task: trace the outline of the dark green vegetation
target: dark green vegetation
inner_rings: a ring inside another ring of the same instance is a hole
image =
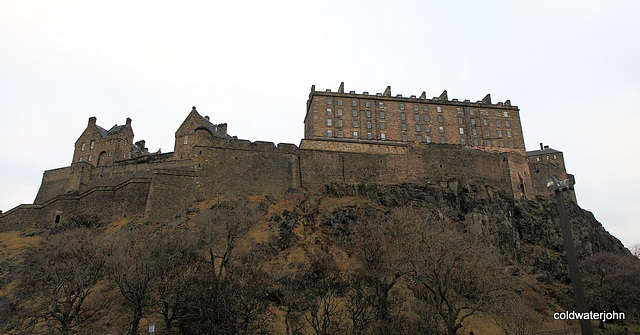
[[[455,180],[437,185],[329,185],[322,195],[295,193],[280,199],[265,197],[207,199],[199,202],[163,224],[142,223],[140,218],[128,218],[115,223],[101,222],[99,215],[78,214],[69,226],[32,231],[25,227],[18,238],[41,238],[21,253],[10,252],[8,244],[3,246],[0,309],[2,334],[70,333],[145,334],[148,322],[156,322],[156,334],[425,334],[495,333],[526,334],[537,331],[576,328],[577,324],[553,321],[553,311],[573,310],[571,290],[563,254],[562,238],[552,197],[517,201],[479,182]],[[583,265],[585,286],[592,311],[619,311],[628,314],[624,323],[599,325],[609,330],[636,326],[640,309],[640,263],[587,212],[571,203],[569,209],[576,246]]]

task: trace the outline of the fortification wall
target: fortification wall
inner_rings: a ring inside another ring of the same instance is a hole
[[[66,194],[72,169],[70,165],[69,167],[66,167],[44,171],[41,185],[34,201],[34,204],[40,204],[59,195]]]
[[[148,196],[151,179],[131,179],[124,183],[113,187],[97,187],[78,195],[59,195],[41,204],[27,205],[21,205],[0,215],[0,230],[4,231],[27,227],[45,228],[67,223],[75,216],[87,213],[93,213],[106,222],[132,215],[144,213]]]

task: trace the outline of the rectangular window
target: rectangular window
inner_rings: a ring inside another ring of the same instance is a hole
[[[504,145],[503,140],[499,140],[499,147],[504,147]]]
[[[473,140],[473,144],[474,146],[478,146],[479,143],[477,138],[474,138]]]
[[[463,118],[462,117],[458,117],[457,119],[459,124],[463,124]]]
[[[84,151],[85,149],[85,143],[82,143],[81,146],[81,151]]]
[[[419,105],[418,104],[414,104],[414,111],[419,111]]]
[[[326,132],[328,137],[332,137],[332,130],[327,130]]]
[[[384,111],[380,111],[379,114],[379,118],[384,119],[385,115]]]
[[[477,136],[477,129],[476,128],[472,128],[472,135]]]
[[[90,149],[94,149],[95,145],[95,141],[93,139],[90,143]]]
[[[326,114],[329,115],[333,114],[332,113],[332,112],[331,108],[327,108],[326,110]]]
[[[489,123],[488,119],[483,119],[483,123],[486,127],[487,125],[488,127]]]
[[[502,131],[501,130],[497,130],[497,136],[500,138],[502,138]]]
[[[110,156],[111,158],[112,153],[110,150],[108,153],[109,158]]]
[[[381,122],[380,125],[380,129],[382,129],[382,130],[386,129],[386,124],[385,122]]]
[[[372,139],[372,133],[371,132],[367,132],[367,139],[370,140]]]
[[[414,116],[414,120],[416,121],[420,121],[420,116],[417,112]]]
[[[464,128],[460,127],[459,130],[459,132],[462,136],[464,133]]]
[[[461,137],[460,140],[460,144],[462,145],[466,145],[466,139],[463,137]]]
[[[372,124],[371,121],[367,120],[369,121],[366,121],[366,127],[367,129],[371,129],[372,128]]]
[[[353,138],[358,138],[358,132],[356,131],[355,130],[352,134]]]
[[[353,127],[356,128],[358,127],[358,121],[357,120],[353,120]]]
[[[416,142],[422,142],[422,136],[420,135],[416,135]]]
[[[476,121],[475,118],[471,118],[470,122],[471,120],[471,125],[474,126],[476,125]]]
[[[381,100],[379,103],[378,101],[378,108],[384,108],[384,104]]]
[[[489,139],[485,139],[485,144],[487,147],[491,147],[492,145],[491,140]]]
[[[357,109],[353,109],[352,111],[352,115],[353,117],[357,117],[358,116],[358,112]]]
[[[183,144],[186,144],[184,145],[188,144],[188,135],[185,135],[184,138]]]
[[[337,102],[338,105],[341,106],[343,104],[341,99],[338,99]]]
[[[441,107],[442,106],[437,106],[436,109],[438,113],[441,113],[442,112]]]
[[[407,135],[406,134],[402,134],[402,141],[405,142],[407,141]]]
[[[371,118],[371,110],[366,110],[366,116],[367,118]]]
[[[83,162],[83,157],[82,156],[78,158],[80,159],[77,161],[82,162]]]
[[[424,121],[427,122],[429,121],[429,117],[428,114],[424,114]]]
[[[506,128],[510,128],[510,121],[509,120],[505,120],[505,126]]]
[[[428,106],[427,105],[423,105],[423,111],[426,112],[428,111]]]
[[[508,111],[504,111],[503,114],[504,117],[509,117]]]
[[[511,141],[508,142],[510,148],[513,148],[513,142]]]
[[[352,105],[353,107],[357,107],[357,100],[352,100]]]
[[[463,112],[462,108],[458,108],[460,107],[456,108],[457,114],[463,114]]]
[[[488,115],[486,110],[479,110],[481,111],[481,115],[483,116],[487,116]]]
[[[510,130],[507,130],[507,137],[511,138],[512,136],[512,134]]]
[[[497,119],[496,121],[496,125],[497,127],[501,127],[501,120]]]
[[[338,108],[337,111],[337,116],[342,116],[343,112],[344,111],[340,108]]]
[[[338,127],[342,127],[343,125],[343,121],[342,119],[338,119],[337,121]]]
[[[474,110],[470,108],[469,110],[469,114],[471,115],[475,115],[475,111]]]
[[[402,110],[406,109],[405,108],[405,104],[404,103],[400,103],[399,105],[399,109]]]
[[[331,98],[327,98],[326,103],[327,105],[331,105],[332,103]]]
[[[415,127],[415,129],[417,132],[421,131],[421,126],[418,124],[416,124]]]
[[[338,137],[341,138],[343,137],[343,132],[344,131],[340,130],[338,132]]]
[[[440,133],[444,133],[444,127],[443,126],[439,126],[438,128]]]
[[[427,143],[431,143],[431,139],[430,136],[426,136],[426,141]]]
[[[407,129],[406,123],[402,123],[401,125],[401,129],[402,131],[406,131]]]
[[[446,143],[445,138],[446,137],[442,136],[440,138],[440,142],[441,144],[445,144]]]
[[[425,132],[429,132],[430,131],[430,127],[427,125],[425,125],[424,130],[425,128]]]
[[[438,115],[437,118],[439,123],[442,123],[443,122],[443,118],[442,115]]]
[[[381,140],[385,140],[386,138],[386,134],[385,133],[381,133],[380,136]]]
[[[400,115],[400,119],[403,121],[407,120],[406,119],[406,114],[403,112],[401,112]]]
[[[499,117],[500,116],[500,112],[496,110],[495,112],[494,110],[494,113],[495,117]]]
[[[366,108],[370,108],[371,106],[371,101],[365,101],[365,106]]]
[[[88,157],[88,161],[91,162],[92,160],[92,155],[89,155]]]
[[[490,135],[490,133],[489,129],[485,129],[484,132],[484,137],[489,137]]]
[[[332,118],[331,120],[330,118],[326,120],[326,125],[328,126],[332,126]]]

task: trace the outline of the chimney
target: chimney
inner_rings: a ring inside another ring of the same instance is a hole
[[[208,116],[204,116],[204,118],[206,121],[210,121],[210,117]]]
[[[391,95],[391,87],[389,86],[388,85],[383,94],[383,96],[385,96],[390,97]]]
[[[482,99],[482,103],[485,104],[491,105],[491,98],[490,94],[488,94]]]
[[[544,148],[543,143],[540,143],[540,150],[544,150]]]
[[[88,126],[95,125],[96,125],[96,122],[97,118],[95,117],[90,117],[88,121]]]
[[[338,93],[344,93],[344,82],[341,82],[338,89]]]
[[[545,144],[544,149],[549,149],[549,147],[550,146],[546,145]]]
[[[221,123],[223,124],[218,124],[218,126],[226,135],[227,133],[227,123]]]
[[[444,101],[448,101],[448,95],[447,90],[444,90],[438,98],[439,100]]]
[[[131,118],[126,118],[126,125],[130,126],[132,121]]]

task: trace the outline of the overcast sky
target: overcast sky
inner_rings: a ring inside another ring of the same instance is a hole
[[[335,91],[342,80],[346,91],[378,93],[390,84],[393,94],[438,96],[445,88],[451,98],[479,100],[490,92],[494,102],[509,99],[519,107],[527,150],[536,150],[541,142],[564,152],[568,172],[575,175],[578,202],[628,247],[640,242],[640,174],[636,172],[639,162],[640,108],[636,101],[640,94],[640,1],[634,1],[342,1],[50,1],[3,0],[0,11],[0,209],[5,211],[23,203],[33,203],[44,170],[70,165],[75,141],[85,128],[89,116],[96,116],[99,125],[107,129],[131,116],[136,139],[145,139],[150,150],[173,151],[174,133],[194,105],[214,123],[228,123],[228,132],[240,138],[299,144],[302,137],[305,106],[311,85]]]

